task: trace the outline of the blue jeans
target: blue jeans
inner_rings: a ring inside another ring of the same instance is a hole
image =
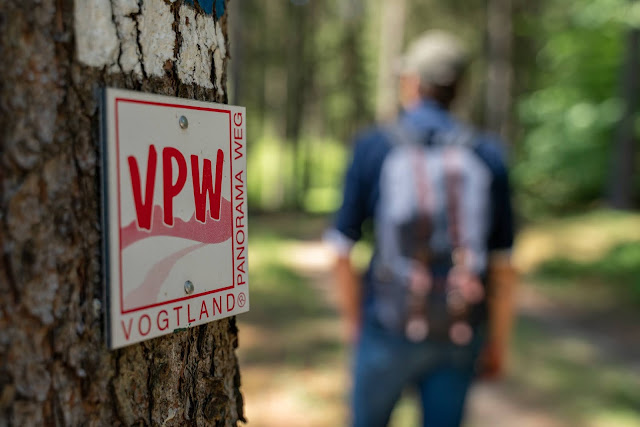
[[[451,343],[426,341],[419,343],[414,343],[401,336],[389,332],[383,329],[373,321],[366,321],[356,347],[354,374],[353,409],[353,427],[381,427],[387,425],[390,415],[404,388],[408,386],[418,387],[423,413],[423,425],[430,427],[452,427],[461,425],[467,392],[474,376],[475,365],[483,340],[483,334],[476,330],[473,341],[468,346],[458,346]]]

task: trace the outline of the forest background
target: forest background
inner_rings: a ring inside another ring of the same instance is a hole
[[[493,385],[481,384],[472,391],[468,425],[573,426],[631,426],[640,424],[640,366],[640,318],[640,180],[637,173],[640,127],[640,2],[623,0],[290,0],[234,0],[229,3],[230,66],[228,71],[230,103],[247,106],[252,312],[240,317],[240,358],[247,415],[251,425],[343,425],[347,416],[349,349],[344,346],[332,294],[331,259],[319,239],[341,201],[342,182],[354,135],[374,122],[392,119],[397,112],[395,61],[413,38],[428,29],[443,29],[458,35],[472,52],[473,60],[454,111],[476,127],[501,135],[507,149],[519,232],[513,256],[522,278],[518,293],[518,319],[509,371],[504,381]],[[395,411],[392,425],[417,426],[419,417],[410,393]],[[372,250],[366,242],[357,246],[353,257],[363,269]]]
[[[265,211],[296,209],[311,212],[333,212],[339,204],[343,171],[353,134],[376,119],[391,117],[395,109],[393,65],[408,41],[427,29],[440,28],[459,35],[474,56],[461,98],[456,105],[457,113],[477,126],[501,134],[509,146],[516,206],[521,217],[528,219],[573,212],[600,205],[635,208],[640,198],[640,180],[633,174],[638,157],[635,147],[640,130],[638,103],[640,3],[623,0],[579,0],[530,2],[521,0],[401,0],[384,2],[376,0],[276,1],[240,0],[231,3],[231,101],[244,105],[251,111],[249,158],[253,164],[249,194],[253,210]]]

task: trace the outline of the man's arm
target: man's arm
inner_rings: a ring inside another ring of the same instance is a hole
[[[500,377],[504,372],[506,365],[510,341],[514,320],[515,288],[517,281],[517,275],[511,263],[510,254],[506,251],[492,254],[489,261],[489,292],[488,299],[489,323],[488,338],[483,357],[483,363],[481,375],[486,378],[492,379]]]
[[[349,255],[337,255],[334,266],[334,274],[337,287],[337,296],[343,322],[346,339],[350,342],[355,342],[359,335],[361,316],[361,286],[359,277],[355,270],[351,261]]]
[[[334,226],[324,236],[326,242],[332,247],[335,257],[333,273],[336,283],[336,294],[343,321],[346,339],[352,342],[356,340],[359,333],[362,308],[361,296],[362,292],[360,279],[351,261],[350,256],[353,245],[361,237],[363,221],[370,215],[367,200],[371,193],[371,187],[374,181],[362,170],[366,165],[370,165],[366,154],[371,152],[370,137],[366,136],[362,139],[356,141],[352,160],[345,175],[343,199],[342,205],[336,214]]]
[[[511,251],[514,239],[514,226],[509,179],[504,153],[500,148],[500,144],[496,142],[483,145],[482,154],[493,172],[493,178],[491,190],[492,204],[492,224],[489,238],[488,293],[489,327],[481,374],[490,378],[497,378],[504,372],[509,348],[510,337],[514,322],[515,286],[517,279],[515,271],[511,263]]]

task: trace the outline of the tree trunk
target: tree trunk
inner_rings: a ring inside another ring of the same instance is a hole
[[[0,248],[0,426],[63,425],[236,425],[243,417],[238,365],[234,350],[238,346],[235,319],[226,319],[114,351],[105,347],[100,213],[98,89],[104,85],[202,100],[225,102],[226,18],[216,20],[198,7],[161,0],[24,0],[4,2],[0,13],[1,82],[0,93]]]
[[[487,77],[485,115],[485,122],[486,128],[498,134],[505,139],[509,138],[512,81],[513,77],[512,54],[513,35],[512,30],[512,0],[488,0],[487,9]]]
[[[343,57],[344,91],[348,93],[351,105],[348,114],[343,133],[339,135],[341,140],[348,140],[365,124],[371,120],[370,111],[367,104],[366,68],[365,49],[364,43],[366,34],[364,11],[365,4],[358,0],[352,0],[342,7],[349,8],[345,13],[344,34],[342,45]],[[395,113],[396,103],[395,90],[397,79],[392,76],[390,81],[384,83],[391,83],[390,87],[393,91],[391,95],[395,97],[390,101]],[[398,38],[397,55],[399,55],[402,41],[402,36]]]
[[[228,13],[231,20],[230,30],[231,34],[231,59],[230,63],[232,84],[232,97],[231,102],[236,105],[240,105],[244,103],[244,93],[242,92],[243,86],[241,80],[241,72],[244,65],[243,62],[245,41],[243,35],[244,22],[243,17],[243,9],[241,3],[242,0],[235,0],[230,3]]]
[[[308,97],[309,88],[312,84],[314,71],[313,66],[313,39],[315,35],[315,16],[314,12],[315,2],[297,4],[289,1],[287,11],[288,31],[293,36],[288,38],[287,43],[286,71],[287,79],[285,114],[285,140],[292,146],[293,164],[293,181],[291,185],[291,191],[293,207],[298,210],[302,210],[304,197],[306,190],[304,180],[304,165],[300,161],[303,149],[300,138]]]
[[[395,64],[400,55],[404,36],[405,20],[406,0],[397,0],[395,1],[383,1],[381,13],[381,28],[379,58],[378,63],[376,118],[380,121],[388,120],[396,115],[397,111],[397,79],[394,75],[394,70]]]
[[[629,209],[633,207],[633,184],[636,156],[636,141],[634,125],[634,120],[638,106],[638,92],[640,88],[640,80],[638,76],[640,72],[640,30],[632,29],[628,31],[627,47],[621,85],[621,97],[624,101],[624,112],[619,124],[617,139],[613,152],[609,196],[609,202],[612,207],[620,209]]]

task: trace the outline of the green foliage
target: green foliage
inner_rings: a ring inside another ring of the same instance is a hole
[[[513,174],[515,182],[520,192],[519,201],[522,212],[528,217],[547,212],[574,210],[601,198],[607,181],[616,126],[623,110],[621,101],[616,95],[620,93],[619,82],[624,55],[624,37],[630,25],[639,25],[640,7],[625,0],[573,0],[568,2],[550,2],[536,24],[527,26],[528,37],[540,36],[541,48],[536,57],[535,90],[522,97],[518,106],[519,117],[526,130],[519,152],[519,160]]]
[[[280,1],[243,0],[242,15],[237,21],[242,33],[240,40],[231,40],[231,46],[239,46],[239,66],[230,76],[238,92],[237,101],[250,111],[248,146],[252,178],[250,186],[252,206],[262,210],[297,208],[313,212],[327,212],[338,204],[347,149],[343,149],[356,131],[372,122],[376,95],[376,77],[381,39],[382,9],[378,0]],[[574,212],[597,204],[607,189],[614,168],[612,150],[616,143],[620,119],[624,113],[623,92],[620,88],[623,65],[627,55],[625,39],[630,28],[640,28],[640,2],[624,0],[578,0],[529,2],[513,0],[513,58],[508,67],[513,70],[514,122],[506,125],[515,133],[513,179],[518,210],[528,219],[543,215]],[[472,53],[473,60],[467,80],[456,104],[457,111],[480,122],[484,114],[487,59],[487,2],[478,0],[407,0],[405,25],[402,30],[405,44],[425,30],[440,28],[453,32],[463,40]],[[640,174],[636,174],[635,185],[636,198],[640,202]],[[640,112],[636,112],[636,135],[640,136]]]
[[[376,10],[372,1],[352,1],[332,0],[311,2],[242,0],[241,16],[236,18],[235,24],[240,26],[242,37],[230,43],[237,48],[239,66],[230,77],[238,91],[234,98],[236,102],[246,106],[250,116],[248,123],[249,193],[252,209],[268,211],[297,208],[316,213],[334,210],[339,202],[342,176],[347,151],[344,147],[358,129],[372,121],[375,98],[375,72],[379,39],[373,14]]]
[[[343,173],[346,166],[348,148],[338,141],[330,139],[304,138],[299,142],[299,149],[296,153],[292,144],[285,144],[276,137],[266,136],[252,142],[251,154],[248,158],[248,195],[250,208],[254,210],[271,211],[280,209],[284,206],[292,206],[295,194],[301,190],[302,184],[294,175],[296,169],[305,171],[307,182],[303,204],[305,210],[312,213],[327,213],[335,211],[341,201],[341,192]]]

